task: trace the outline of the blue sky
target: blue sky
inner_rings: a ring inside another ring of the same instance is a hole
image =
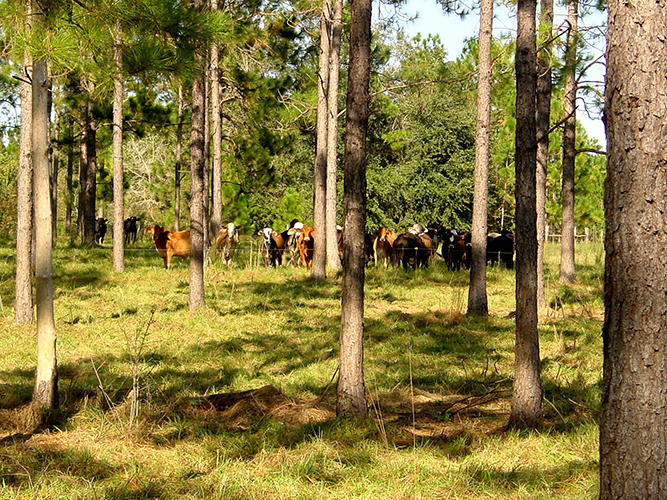
[[[406,31],[410,34],[438,34],[448,50],[450,59],[455,59],[461,52],[465,39],[477,35],[479,30],[478,15],[475,11],[464,19],[456,15],[445,15],[440,5],[434,0],[409,0],[402,10],[407,14],[413,15],[419,12],[419,17],[414,23],[406,23]],[[514,31],[516,27],[516,18],[505,8],[496,7],[494,25],[494,36],[500,36],[502,32]],[[590,119],[582,110],[578,110],[578,118],[587,131],[590,137],[595,138],[604,147],[606,140],[603,124],[599,118]],[[580,26],[591,26],[602,21],[604,14],[597,14],[580,19]],[[591,69],[588,73],[590,79],[603,80],[602,67],[598,66]],[[554,24],[559,25],[565,19],[565,12],[563,7],[557,7]],[[604,43],[601,39],[591,49],[601,54],[604,50]]]

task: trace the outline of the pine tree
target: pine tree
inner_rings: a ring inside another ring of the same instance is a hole
[[[536,14],[536,0],[519,0],[517,16],[518,22],[516,56],[516,115],[515,166],[516,232],[516,326],[514,382],[509,427],[537,427],[541,419],[541,394],[539,357],[539,340],[537,328],[537,282],[536,195],[536,105],[535,101],[537,75],[535,18]]]
[[[317,111],[316,134],[316,149],[313,182],[314,201],[313,206],[313,227],[315,231],[315,238],[313,252],[313,261],[311,276],[318,281],[326,278],[326,258],[327,238],[326,225],[327,170],[328,110],[328,102],[330,67],[330,41],[332,22],[332,0],[323,0],[320,18],[320,32],[319,63],[317,81]]]
[[[667,154],[664,131],[667,109],[667,86],[664,78],[667,62],[667,49],[664,40],[667,12],[662,4],[647,0],[629,3],[613,0],[608,3],[609,13],[605,107],[608,150],[605,189],[605,317],[603,329],[603,377],[600,422],[600,499],[644,500],[664,498],[667,490],[667,374],[667,302],[665,298],[667,274],[661,261],[667,241],[667,229],[664,215],[667,202],[667,172],[664,167]]]
[[[32,79],[32,142],[34,173],[35,209],[35,281],[37,320],[37,365],[35,373],[33,396],[33,404],[42,409],[55,409],[58,405],[58,384],[56,346],[56,333],[54,313],[52,269],[52,222],[49,175],[50,171],[49,102],[50,83],[48,75],[47,60],[43,56],[35,58]],[[45,15],[41,10],[37,2],[33,2],[32,8],[36,24],[41,24]]]
[[[202,46],[195,52],[195,61],[200,63],[200,73],[193,78],[192,95],[191,155],[190,229],[191,233],[189,300],[190,310],[195,310],[205,305],[204,278],[204,251],[206,218],[205,207],[205,189],[204,178],[206,169],[205,134],[206,110],[205,102],[206,92],[206,76],[203,66],[204,58],[202,54],[205,50]],[[195,0],[194,9],[204,9],[204,0]]]
[[[365,157],[369,110],[370,53],[371,31],[371,0],[354,0],[351,10],[350,57],[349,66],[346,126],[345,140],[344,217],[346,235],[344,241],[344,266],[342,286],[342,310],[341,317],[339,378],[337,389],[337,415],[349,418],[365,418],[367,414],[363,362],[363,331],[365,263],[366,183],[366,162]]]
[[[34,319],[33,283],[32,266],[33,207],[32,115],[32,85],[26,80],[21,83],[21,119],[19,165],[17,176],[17,224],[16,249],[15,302],[15,323],[19,325],[30,324]],[[30,53],[26,49],[24,57],[24,74],[32,69]],[[31,18],[28,6],[27,20]]]
[[[492,54],[493,0],[483,0],[481,4],[479,38],[476,135],[474,196],[473,207],[472,236],[472,255],[468,301],[468,313],[488,314],[488,302],[486,290],[486,253],[488,189],[488,183],[490,152],[490,135],[492,68]]]
[[[536,122],[538,143],[537,148],[536,196],[537,260],[537,295],[538,309],[542,309],[546,304],[546,299],[544,277],[544,249],[546,241],[546,200],[547,170],[549,158],[549,138],[552,83],[551,59],[552,55],[553,0],[541,0],[540,14],[538,64],[537,95],[537,115]]]
[[[326,225],[327,265],[334,270],[338,270],[342,268],[338,247],[337,212],[337,185],[338,129],[338,93],[341,39],[342,35],[342,0],[333,0],[333,17],[331,29],[331,37],[329,71],[327,126],[327,152],[326,195]]]
[[[114,41],[113,52],[114,74],[113,115],[112,120],[113,132],[113,198],[114,202],[113,217],[113,268],[115,272],[123,272],[125,267],[124,258],[124,215],[123,158],[123,113],[124,91],[124,78],[122,68],[122,28],[120,22],[116,21],[113,27],[113,37]]]
[[[572,283],[575,278],[575,188],[576,130],[576,111],[577,83],[576,79],[577,59],[578,0],[570,0],[568,4],[568,31],[565,56],[565,64],[564,107],[565,119],[563,139],[562,182],[562,218],[560,280],[565,283]]]

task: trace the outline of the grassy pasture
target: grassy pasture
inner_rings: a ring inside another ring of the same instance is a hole
[[[467,273],[447,271],[441,261],[417,273],[368,267],[366,282],[365,367],[371,419],[361,424],[335,420],[335,381],[340,313],[340,276],[330,276],[326,283],[312,282],[303,268],[265,269],[246,238],[233,268],[228,270],[213,256],[206,272],[207,307],[193,314],[188,311],[188,261],[178,260],[169,272],[146,240],[126,250],[126,273],[112,273],[110,244],[86,249],[57,246],[54,256],[55,311],[58,335],[61,410],[48,429],[31,430],[23,408],[30,399],[35,360],[35,328],[13,325],[14,250],[8,242],[0,251],[0,482],[0,499],[480,499],[597,499],[597,416],[600,392],[603,253],[599,243],[577,246],[578,282],[571,286],[558,285],[559,246],[547,247],[547,283],[551,307],[542,315],[540,327],[545,428],[537,433],[504,433],[510,403],[514,336],[514,273],[500,268],[488,269],[489,318],[466,317]],[[211,395],[263,389],[226,407]]]

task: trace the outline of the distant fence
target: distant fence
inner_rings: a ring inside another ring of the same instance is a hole
[[[575,226],[575,242],[581,243],[585,243],[598,242],[602,240],[602,233],[598,231],[594,231],[587,227],[585,228],[583,233],[578,232],[577,228]],[[562,235],[560,234],[551,234],[547,226],[545,238],[547,242],[558,243],[561,241]]]

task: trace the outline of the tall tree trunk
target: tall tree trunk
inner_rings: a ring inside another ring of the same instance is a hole
[[[472,233],[472,255],[468,302],[468,313],[488,314],[488,303],[486,287],[486,243],[488,219],[487,207],[488,203],[488,183],[490,152],[490,126],[491,104],[492,68],[492,53],[493,0],[481,0],[479,39],[477,105],[476,139]]]
[[[15,324],[22,325],[31,323],[34,318],[33,308],[32,267],[33,206],[33,167],[32,144],[32,86],[24,81],[21,86],[21,119],[19,164],[17,176],[17,224],[16,247],[15,314]],[[26,51],[24,66],[26,73],[32,65],[29,55]]]
[[[203,247],[202,249],[204,261],[205,259],[206,251],[210,244],[210,233],[209,229],[210,225],[210,176],[211,172],[210,157],[210,127],[211,121],[209,117],[209,102],[208,98],[209,92],[210,72],[208,68],[204,77],[203,93],[204,92],[203,110],[204,116],[204,165],[202,193],[203,215]]]
[[[65,201],[66,205],[65,212],[65,230],[68,237],[72,232],[72,215],[74,195],[73,177],[74,173],[74,151],[73,128],[73,121],[71,115],[66,115],[67,131],[67,167],[66,188],[67,192]]]
[[[576,133],[576,98],[577,94],[576,71],[577,37],[578,0],[570,0],[568,4],[568,22],[569,26],[566,46],[565,61],[564,109],[565,117],[563,140],[562,181],[562,222],[560,280],[565,283],[572,283],[575,278],[575,224],[574,220],[575,186],[575,163],[576,151],[575,147]]]
[[[50,190],[49,131],[49,97],[50,85],[46,59],[40,59],[35,62],[33,74],[33,110],[32,129],[35,199],[36,249],[35,279],[37,319],[37,363],[34,382],[33,403],[43,408],[52,409],[58,407],[58,400],[56,346],[56,334],[53,304],[52,261],[52,234]]]
[[[113,215],[114,226],[113,231],[113,268],[115,272],[123,272],[125,268],[124,261],[124,199],[123,176],[124,172],[123,157],[123,113],[124,91],[124,80],[122,70],[122,54],[121,50],[122,36],[122,29],[118,21],[114,27],[114,46],[113,50],[114,68],[113,128]]]
[[[632,2],[611,0],[608,4],[607,68],[605,106],[608,158],[605,191],[605,300],[603,386],[600,420],[600,500],[617,499],[632,500],[665,498],[667,490],[667,362],[667,275],[663,261],[667,238],[666,206],[667,202],[667,183],[665,129],[667,118],[667,92],[664,76],[667,71],[667,47],[664,42],[667,13],[663,4],[647,0]]]
[[[60,146],[56,144],[53,148],[52,159],[52,167],[50,179],[51,195],[52,230],[53,241],[54,245],[57,239],[57,221],[58,207],[57,203],[58,197],[58,184],[60,155]],[[56,111],[55,115],[54,134],[57,142],[59,142],[61,131],[61,117],[60,113]],[[52,103],[54,99],[50,98],[50,102]],[[53,96],[52,91],[48,95]],[[50,105],[48,109],[52,109]]]
[[[313,182],[314,186],[313,227],[315,231],[311,276],[318,281],[326,278],[326,198],[327,176],[327,143],[328,135],[327,130],[328,120],[327,116],[328,108],[327,99],[329,86],[330,40],[332,11],[331,0],[323,0],[320,18],[320,42],[318,80],[317,120],[316,125],[316,152]]]
[[[204,274],[203,265],[206,217],[205,210],[205,181],[206,165],[205,146],[206,138],[205,133],[206,109],[205,102],[206,74],[202,67],[201,73],[195,77],[192,90],[191,161],[191,191],[190,214],[191,247],[190,260],[189,305],[190,310],[195,310],[205,305]],[[203,66],[204,57],[199,52],[195,57],[196,62]],[[204,4],[203,0],[195,0],[195,9],[201,9]]]
[[[519,0],[517,13],[518,23],[516,55],[516,73],[517,85],[516,108],[515,174],[516,224],[515,238],[516,244],[516,324],[514,384],[509,427],[537,427],[541,419],[541,401],[539,341],[537,327],[537,306],[536,283],[537,279],[536,196],[536,79],[536,32],[535,28],[536,0]]]
[[[92,106],[90,102],[85,102],[82,108],[82,120],[83,134],[81,146],[80,171],[79,219],[82,241],[85,245],[94,242],[95,223],[96,215],[95,209],[96,195],[96,126],[92,114]]]
[[[333,0],[333,18],[331,30],[331,40],[329,70],[327,128],[327,160],[326,183],[326,242],[327,264],[333,270],[338,270],[342,268],[338,247],[337,216],[337,170],[338,120],[338,93],[341,39],[342,35],[342,0]]]
[[[365,156],[369,109],[371,18],[372,0],[355,0],[351,6],[350,54],[348,82],[346,129],[345,140],[344,211],[345,234],[344,245],[344,267],[342,283],[342,303],[340,345],[340,368],[337,392],[337,415],[348,418],[365,418],[367,414],[363,362],[363,332],[365,264],[366,186],[366,160]]]
[[[537,297],[538,311],[546,306],[546,298],[544,276],[544,252],[546,241],[546,191],[547,169],[549,157],[549,138],[552,83],[551,59],[552,55],[551,42],[553,26],[553,0],[541,0],[539,38],[541,48],[538,53],[537,104],[537,114],[536,121],[538,142],[537,149],[536,193],[537,233]]]
[[[222,134],[220,88],[219,47],[217,42],[213,42],[211,49],[211,104],[212,146],[212,184],[211,189],[212,193],[211,214],[211,234],[213,238],[217,235],[219,229],[222,221]],[[218,0],[211,0],[211,10],[215,12],[218,8]]]
[[[176,148],[175,153],[176,159],[175,163],[174,184],[175,199],[174,200],[174,231],[180,231],[180,215],[181,193],[181,166],[182,148],[183,126],[183,112],[184,104],[182,84],[179,84],[178,93],[178,115]]]

